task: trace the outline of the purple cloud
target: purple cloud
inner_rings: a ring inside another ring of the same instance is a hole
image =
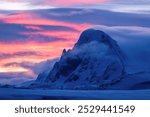
[[[36,56],[40,56],[40,53],[34,52],[17,52],[15,53],[10,53],[12,54],[6,53],[0,53],[0,59],[15,58],[13,57],[24,56],[34,56],[32,55]]]

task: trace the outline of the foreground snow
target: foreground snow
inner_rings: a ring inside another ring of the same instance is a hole
[[[28,99],[45,100],[43,99],[52,100],[58,100],[65,99],[70,100],[68,99],[73,99],[77,100],[78,99],[82,99],[105,100],[149,100],[150,98],[150,89],[144,90],[100,90],[94,91],[74,90],[56,90],[32,89],[20,89],[4,88],[0,88],[0,99],[5,99],[3,100],[10,99],[23,99],[28,100]]]

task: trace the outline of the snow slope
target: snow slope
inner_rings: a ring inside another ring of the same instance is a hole
[[[146,89],[150,89],[150,72],[138,72],[140,73],[130,74],[126,75],[124,79],[123,79],[119,82],[116,84],[110,85],[105,89],[121,90],[119,89],[124,90],[131,90]]]
[[[83,100],[119,100],[149,100],[150,98],[150,90],[98,90],[92,91],[94,90],[89,91],[85,90],[50,90],[34,89],[36,90],[30,89],[18,89],[4,88],[0,88],[0,99],[3,100],[1,99],[7,100],[5,99],[12,100],[24,100],[22,99],[27,100],[27,99],[30,100],[45,100],[61,100],[59,99],[68,100],[78,100],[76,99]]]

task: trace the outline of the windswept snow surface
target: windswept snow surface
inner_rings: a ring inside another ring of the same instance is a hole
[[[16,100],[33,100],[31,99],[38,100],[74,100],[94,100],[149,100],[150,98],[150,90],[98,90],[94,91],[84,90],[53,90],[35,89],[16,89],[4,88],[0,88],[0,99]]]

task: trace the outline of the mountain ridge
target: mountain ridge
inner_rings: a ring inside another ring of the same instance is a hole
[[[123,53],[115,40],[112,39],[112,38],[102,31],[93,29],[88,29],[84,31],[83,31],[79,39],[72,49],[69,49],[67,52],[64,48],[62,55],[59,61],[55,63],[54,67],[53,68],[48,74],[48,75],[43,76],[41,73],[36,80],[35,84],[31,84],[34,85],[45,86],[50,88],[57,89],[102,89],[103,84],[110,84],[119,82],[123,77],[126,73],[124,65],[124,58],[125,58]]]

